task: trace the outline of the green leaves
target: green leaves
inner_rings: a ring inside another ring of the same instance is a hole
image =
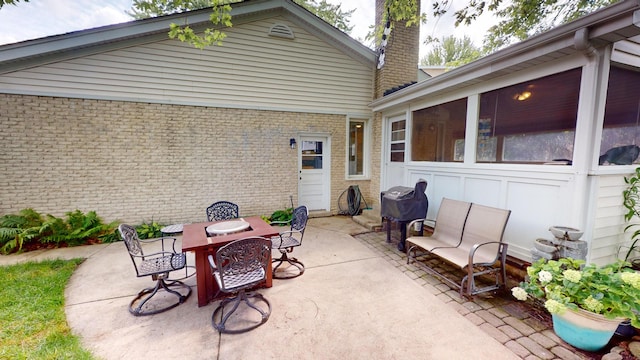
[[[623,192],[623,205],[627,210],[624,216],[626,222],[640,218],[640,166],[635,171],[634,175],[628,178],[624,178],[627,187]],[[640,229],[636,229],[631,236],[632,243],[625,255],[624,260],[629,261],[632,253],[637,249],[640,238]],[[626,225],[624,229],[625,232],[640,227],[640,223],[631,223]]]
[[[321,0],[319,3],[314,0],[293,0],[298,4],[330,24],[346,33],[352,32],[353,26],[349,24],[351,16],[356,9],[342,11],[342,4],[333,5],[326,2],[326,0]]]
[[[421,65],[455,67],[468,63],[482,56],[481,50],[474,45],[472,41],[467,35],[462,38],[457,38],[453,35],[451,36],[444,37],[440,40],[436,39],[430,39],[430,42],[438,43],[429,53],[422,58]]]
[[[203,49],[208,46],[221,46],[227,35],[224,31],[224,27],[232,27],[231,4],[239,2],[242,0],[134,0],[129,15],[137,19],[141,19],[211,7],[210,22],[209,26],[203,29],[198,28],[194,30],[188,22],[181,24],[171,23],[168,34],[169,38],[185,42],[199,49]],[[318,2],[314,0],[294,0],[295,2],[337,28],[345,32],[350,32],[354,26],[349,25],[349,18],[356,9],[343,11],[341,4],[333,5],[324,0]],[[416,0],[409,0],[415,3]]]
[[[113,233],[116,226],[116,221],[105,225],[95,211],[91,211],[85,214],[79,210],[66,213],[66,220],[49,214],[43,217],[33,209],[22,209],[19,214],[8,214],[0,217],[0,253],[10,253],[14,251],[21,251],[24,244],[37,241],[44,244],[48,243],[74,245],[84,244],[89,240]]]
[[[609,318],[614,318],[618,317],[631,319],[633,324],[640,324],[639,316],[640,312],[640,274],[633,271],[627,267],[629,263],[619,262],[600,267],[593,264],[585,265],[583,260],[565,258],[558,260],[549,260],[541,259],[530,266],[527,270],[528,280],[521,283],[519,287],[523,289],[530,295],[534,297],[547,300],[547,309],[552,312],[560,312],[567,308],[575,309],[579,308],[604,315]]]
[[[29,0],[0,0],[0,9],[5,5],[16,5],[21,1],[25,2],[29,2]]]
[[[210,21],[213,27],[205,29],[202,35],[198,35],[188,24],[180,25],[173,23],[170,26],[169,37],[173,39],[176,38],[181,41],[186,42],[199,49],[203,49],[207,46],[215,45],[222,46],[222,40],[226,37],[225,33],[215,27],[221,26],[230,27],[232,26],[231,17],[231,6],[228,4],[222,4],[224,1],[216,0],[211,0],[212,10],[210,17]]]
[[[148,239],[161,237],[163,235],[161,229],[166,225],[153,221],[149,223],[143,223],[135,227],[137,232],[140,239]]]
[[[278,210],[273,213],[270,218],[270,221],[273,222],[284,223],[288,223],[292,221],[293,208],[288,208],[284,210]]]

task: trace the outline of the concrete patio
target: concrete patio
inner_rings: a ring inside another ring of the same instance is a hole
[[[395,245],[384,243],[384,233],[371,233],[346,216],[310,219],[302,246],[294,250],[294,255],[306,264],[304,276],[288,280],[274,280],[272,288],[259,290],[272,304],[272,313],[267,323],[253,331],[238,335],[220,335],[211,327],[211,315],[217,303],[198,308],[196,301],[195,276],[185,280],[195,291],[187,302],[167,312],[147,317],[134,317],[127,312],[128,304],[142,288],[152,285],[151,278],[137,278],[124,244],[118,243],[43,251],[0,257],[0,265],[29,260],[82,257],[87,259],[74,273],[66,290],[66,314],[70,326],[92,353],[102,359],[140,358],[231,359],[271,359],[278,358],[321,359],[582,359],[598,358],[577,352],[557,338],[544,322],[530,316],[516,302],[500,297],[477,297],[470,301],[459,297],[457,293],[412,265],[407,266],[403,255],[395,250]]]

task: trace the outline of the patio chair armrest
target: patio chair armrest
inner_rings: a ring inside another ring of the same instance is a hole
[[[213,271],[217,270],[217,267],[214,261],[214,258],[212,254],[209,254],[208,257],[208,261],[210,266]]]
[[[158,241],[162,241],[163,239],[163,237],[158,237],[158,238],[140,239],[138,240],[142,243],[153,243]]]
[[[270,225],[283,226],[289,225],[291,224],[291,220],[287,221],[272,221],[269,223]]]
[[[135,255],[131,254],[132,257],[142,258],[144,260],[152,259],[156,257],[171,256],[173,256],[181,254],[181,253],[172,252],[168,251],[160,251],[158,252],[141,255]]]
[[[175,246],[177,240],[178,239],[174,237],[170,237],[162,236],[163,237],[148,239],[140,239],[139,241],[142,243],[152,243],[156,242],[161,241],[162,251],[165,251],[165,240],[169,240],[170,238],[173,242],[172,245],[172,249],[174,253],[177,253]]]
[[[286,230],[288,231],[284,231],[280,232],[279,236],[282,237],[284,235],[293,235],[294,233],[298,234],[302,234],[302,232],[297,230]]]

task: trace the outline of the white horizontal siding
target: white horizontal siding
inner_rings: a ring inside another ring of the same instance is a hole
[[[597,183],[596,187],[597,191],[595,195],[596,207],[589,258],[593,262],[601,265],[613,262],[617,259],[618,250],[621,245],[625,244],[629,236],[624,233],[624,229],[627,224],[624,219],[625,209],[622,204],[623,200],[623,192],[626,187],[623,175],[602,175],[597,177]]]
[[[228,36],[222,46],[200,50],[171,39],[69,60],[6,74],[0,76],[0,88],[10,93],[88,98],[109,99],[229,107],[238,107],[329,113],[369,113],[368,103],[372,101],[374,67],[358,61],[281,16],[247,23],[226,30]],[[295,34],[295,41],[267,36],[269,28],[276,23],[283,23],[289,26]]]

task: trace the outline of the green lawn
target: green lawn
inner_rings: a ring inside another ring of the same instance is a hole
[[[72,334],[65,317],[64,306],[64,289],[72,273],[83,260],[76,259],[72,260],[50,260],[36,263],[32,262],[0,267],[0,359],[93,359],[91,353],[83,349],[78,338]]]

